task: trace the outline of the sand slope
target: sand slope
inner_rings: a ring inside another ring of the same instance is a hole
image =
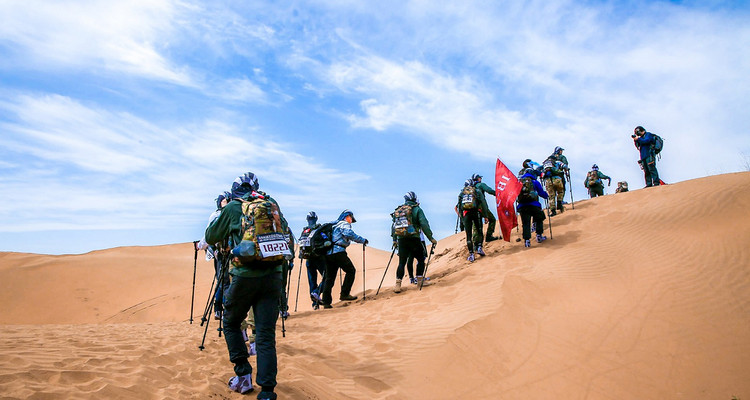
[[[552,221],[552,240],[525,250],[520,243],[491,242],[487,247],[488,256],[472,264],[465,261],[466,250],[461,234],[441,240],[429,269],[435,285],[418,292],[412,285],[405,293],[393,294],[395,259],[379,296],[373,297],[391,252],[366,249],[368,300],[336,305],[332,310],[311,311],[304,276],[298,309],[286,323],[286,339],[278,335],[280,399],[715,399],[750,398],[750,212],[750,172],[712,177],[583,201]],[[199,325],[213,268],[199,256],[194,324],[188,324],[193,264],[191,243],[147,248],[121,248],[75,256],[46,256],[11,253],[0,254],[0,295],[5,306],[0,313],[0,398],[241,398],[224,387],[232,369],[212,320],[204,352],[197,351],[204,329]],[[349,253],[358,269],[362,266],[362,246],[354,245]],[[361,296],[363,274],[359,273],[353,292]],[[292,289],[294,299],[298,269],[293,270]]]

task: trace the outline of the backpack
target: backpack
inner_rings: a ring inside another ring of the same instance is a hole
[[[312,252],[311,239],[311,235],[314,231],[314,228],[308,227],[303,229],[298,242],[299,244],[300,258],[304,259],[308,259],[315,255]]]
[[[663,148],[663,138],[657,135],[652,133],[653,138],[654,136],[654,141],[652,145],[651,144],[651,149],[654,155],[659,155]]]
[[[478,208],[476,192],[476,187],[469,185],[463,188],[461,194],[461,204],[463,210],[470,210]]]
[[[277,204],[262,196],[249,200],[239,199],[242,203],[241,232],[241,242],[232,249],[233,261],[234,266],[247,265],[251,266],[257,261],[267,262],[271,261],[280,262],[293,256],[289,248],[289,241],[282,227],[281,215]]]
[[[318,228],[313,231],[310,235],[310,240],[311,254],[317,256],[325,256],[333,247],[333,228],[336,223],[330,222],[323,224]]]
[[[587,181],[588,187],[591,187],[596,185],[601,184],[601,180],[599,178],[597,171],[588,171],[587,177]]]
[[[399,237],[415,236],[417,233],[413,223],[413,206],[406,204],[397,207],[392,215],[393,217],[393,224],[395,235]]]
[[[518,203],[530,203],[538,200],[539,196],[534,185],[534,179],[527,177],[520,180],[522,185],[521,189],[517,198]]]

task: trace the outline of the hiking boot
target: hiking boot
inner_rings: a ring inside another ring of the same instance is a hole
[[[556,209],[552,209],[550,213],[550,216],[555,216],[557,213]]]
[[[470,253],[468,257],[467,258],[468,261],[471,262],[475,261],[475,257],[474,253]]]
[[[247,330],[245,329],[241,330],[241,331],[243,338],[244,341],[247,342],[249,341],[249,336],[248,338]]]
[[[546,236],[540,235],[542,234],[537,234],[536,239],[538,243],[541,243],[547,239]]]
[[[257,399],[260,400],[276,400],[277,396],[275,392],[271,392],[263,391],[258,394]]]
[[[529,247],[531,247],[530,240],[529,241],[528,239],[524,241],[524,246],[528,248]]]
[[[252,385],[252,378],[251,374],[240,376],[235,376],[231,378],[228,383],[228,387],[232,390],[241,394],[249,393],[254,389]]]
[[[280,311],[280,317],[284,319],[287,319],[290,315],[288,311]]]
[[[345,295],[341,295],[340,297],[340,300],[345,301],[352,301],[357,299],[358,298],[357,296],[353,296],[349,294]]]
[[[248,352],[249,356],[252,356],[257,355],[256,344],[256,342],[253,342],[249,344],[248,349],[249,347]]]
[[[217,320],[221,320],[222,318],[222,311],[215,311],[214,314],[214,319]]]
[[[333,308],[331,304],[327,303],[321,303],[324,309],[329,309]]]
[[[426,279],[420,276],[417,277],[418,284],[421,288],[422,287],[433,285],[433,283],[429,282],[428,279]]]
[[[485,239],[485,242],[490,242],[496,240],[500,239],[499,238],[491,235],[487,235]]]
[[[410,283],[413,284],[417,284],[417,279],[413,277],[411,278],[410,279]]]
[[[314,292],[312,292],[311,295],[311,299],[314,301],[319,303],[322,302],[322,299],[318,293]]]
[[[484,256],[486,255],[484,251],[483,250],[482,246],[479,246],[476,251],[476,253],[480,255],[480,256]]]
[[[397,279],[395,283],[394,292],[395,293],[399,293],[402,291],[401,286],[402,283],[402,279]]]

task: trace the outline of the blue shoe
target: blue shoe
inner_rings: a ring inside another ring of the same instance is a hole
[[[470,263],[471,262],[475,261],[475,257],[474,253],[470,253],[467,259]]]
[[[524,241],[524,246],[528,248],[531,247],[530,243],[530,239],[529,241],[528,239]]]
[[[537,233],[536,239],[538,243],[541,243],[547,239],[546,236],[545,236],[538,234]]]
[[[476,251],[476,253],[480,255],[480,256],[484,256],[486,255],[484,251],[483,250],[482,246],[479,246]]]
[[[230,379],[228,383],[228,387],[232,390],[241,394],[249,393],[254,390],[252,383],[252,378],[251,374],[240,376],[235,376]]]

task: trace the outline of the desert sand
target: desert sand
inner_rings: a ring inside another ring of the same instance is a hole
[[[469,264],[462,233],[441,240],[428,268],[434,286],[393,293],[396,259],[391,265],[379,295],[374,296],[391,252],[366,248],[366,300],[362,300],[362,245],[352,245],[348,251],[358,270],[353,292],[360,300],[335,304],[333,310],[311,310],[304,273],[298,308],[286,322],[286,338],[278,323],[277,340],[279,367],[277,394],[282,399],[750,399],[750,173],[736,173],[699,179],[576,202],[574,209],[552,218],[551,239],[527,249],[514,240],[520,235],[514,231],[510,243],[497,241],[486,244],[487,256]],[[216,321],[210,320],[204,351],[198,351],[204,329],[200,324],[213,274],[213,265],[198,254],[193,323],[189,323],[194,261],[192,242],[158,247],[117,248],[84,254],[55,256],[0,252],[0,398],[174,399],[238,399],[244,397],[225,388],[232,372],[223,338],[218,337]],[[293,311],[299,269],[296,265],[291,277]]]

